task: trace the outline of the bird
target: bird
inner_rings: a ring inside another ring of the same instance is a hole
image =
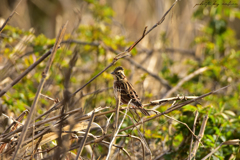
[[[140,99],[137,94],[133,87],[133,85],[128,81],[126,76],[125,76],[123,67],[119,66],[114,69],[114,70],[111,74],[113,75],[114,79],[113,87],[114,95],[116,100],[118,99],[118,95],[120,92],[120,100],[121,104],[128,104],[131,99],[132,99],[131,103],[130,104],[135,107],[140,109],[139,110],[146,116],[150,116],[150,114],[144,109]]]

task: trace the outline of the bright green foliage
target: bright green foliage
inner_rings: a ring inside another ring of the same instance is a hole
[[[199,119],[199,123],[197,123],[196,136],[200,129],[202,116],[207,114],[209,117],[202,142],[204,146],[200,145],[200,147],[195,158],[200,160],[223,142],[233,139],[239,139],[240,132],[239,131],[240,124],[239,117],[239,109],[240,103],[239,98],[240,92],[239,87],[240,53],[239,46],[237,46],[237,41],[234,31],[229,27],[228,22],[230,18],[230,14],[236,18],[239,18],[239,9],[224,6],[218,7],[204,7],[200,6],[194,15],[194,19],[203,19],[206,24],[201,31],[201,36],[195,37],[194,46],[202,46],[201,56],[204,57],[197,61],[190,59],[186,62],[191,65],[189,74],[201,67],[209,66],[209,70],[201,75],[194,78],[184,85],[184,89],[188,90],[190,94],[199,95],[230,84],[233,85],[228,89],[222,92],[224,94],[211,95],[203,99],[205,101],[199,103],[203,104],[208,101],[208,105],[198,105],[197,108],[190,106],[183,107],[182,112],[182,116],[177,119],[188,124],[188,126],[192,127],[194,118],[193,112],[197,109],[200,115]],[[175,127],[176,131],[169,140],[168,143],[174,146],[183,135],[186,142],[182,144],[180,148],[175,147],[176,151],[173,149],[171,153],[165,156],[166,159],[184,159],[189,153],[189,147],[191,135],[184,125],[178,123]],[[211,158],[220,159],[228,158],[232,155],[239,158],[239,146],[223,145]],[[170,72],[166,67],[162,74]],[[172,74],[172,79],[176,79],[175,78]]]

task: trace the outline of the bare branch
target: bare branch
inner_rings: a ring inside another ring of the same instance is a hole
[[[127,62],[128,61],[135,66],[140,69],[147,73],[151,76],[157,80],[164,86],[168,89],[168,90],[172,88],[171,85],[167,82],[168,81],[162,78],[163,77],[158,77],[160,76],[150,71],[145,68],[140,64],[129,58],[126,58]]]
[[[165,115],[164,116],[166,117],[180,123],[186,126],[189,131],[191,132],[192,136],[194,136],[197,140],[198,138],[195,134],[189,127],[187,124],[177,120],[169,116]]]
[[[88,127],[84,136],[84,137],[81,142],[80,145],[76,158],[76,160],[78,159],[78,158],[81,154],[84,146],[86,142],[87,137],[91,127],[91,125],[94,120],[95,116],[95,112],[93,111],[90,121],[88,125]]]
[[[87,42],[75,40],[69,39],[67,40],[60,42],[63,43],[75,43],[81,45],[85,45],[98,46],[101,44],[97,42]]]
[[[149,106],[155,105],[159,105],[163,103],[168,102],[179,100],[185,100],[194,99],[198,97],[196,96],[179,96],[179,95],[176,97],[165,98],[163,99],[157,100],[151,101],[151,102],[147,104],[143,104],[144,107]],[[152,108],[154,110],[155,110],[160,106],[154,106],[156,107]]]
[[[141,138],[136,137],[138,138],[138,139],[141,143],[142,150],[143,154],[143,159],[145,159],[145,151],[144,146],[147,148],[150,153],[151,158],[149,159],[152,159],[152,154],[150,149],[144,137],[143,136],[142,132],[140,131],[138,127],[135,126],[136,130],[137,128],[138,134],[139,134]],[[133,119],[129,116],[127,115],[134,125],[135,125],[135,123]],[[133,136],[129,134],[128,137],[129,137]],[[132,137],[133,138],[137,139],[134,137],[136,136]]]
[[[128,106],[122,120],[117,129],[117,130],[113,136],[111,142],[109,146],[108,154],[107,155],[106,160],[108,160],[111,154],[111,148],[116,137],[120,129],[121,125],[122,125],[125,118],[129,109],[129,106],[132,100],[133,99],[131,99],[128,104]],[[120,96],[118,97],[120,98]],[[118,100],[120,101],[120,99]],[[119,101],[118,103],[120,103]]]
[[[203,158],[202,159],[202,160],[206,160],[208,158],[214,153],[223,145],[239,145],[240,139],[232,139],[234,140],[229,140],[221,143],[220,145],[207,155]]]
[[[1,28],[0,29],[0,35],[1,33],[8,22],[9,20],[10,22],[10,20],[13,16],[16,12],[17,14],[16,10],[19,5],[22,1],[22,0],[19,1],[19,2],[14,9],[10,15],[7,19],[3,24]]]
[[[205,115],[203,118],[203,119],[200,131],[198,137],[198,138],[194,144],[194,146],[192,151],[193,152],[189,154],[192,154],[189,156],[193,158],[194,157],[195,157],[197,150],[199,146],[199,144],[204,135],[205,128],[207,123],[208,117],[208,115]]]
[[[117,104],[115,114],[115,120],[114,125],[113,129],[114,127],[112,134],[112,140],[114,136],[117,128],[118,128],[118,123],[119,115],[119,111],[121,100],[121,94],[122,93],[118,92]]]
[[[130,160],[131,160],[130,154],[122,147],[117,145],[113,144],[113,146],[118,148],[122,150],[123,150]],[[110,143],[103,140],[101,143],[109,145]]]
[[[8,85],[3,89],[0,92],[0,97],[2,96],[10,89],[16,84],[23,78],[31,71],[39,64],[44,60],[52,53],[52,49],[51,49],[41,57],[35,62],[30,66],[22,73]]]
[[[197,110],[195,113],[195,117],[193,125],[193,133],[195,133],[196,125],[197,120],[199,113]],[[189,160],[191,160],[191,154],[192,147],[193,143],[193,134],[191,140],[189,155],[190,155],[189,158]]]
[[[108,130],[109,123],[113,115],[113,112],[111,115],[107,120],[106,125],[104,130],[104,134],[108,133],[107,132],[107,128]]]
[[[140,142],[142,149],[143,156],[143,160],[145,159],[145,154],[144,143],[142,139],[138,137],[128,134],[129,135],[118,135],[118,137],[128,137],[138,140]]]
[[[168,97],[170,96],[180,88],[183,84],[191,79],[197,75],[198,75],[208,70],[210,68],[206,67],[202,67],[204,68],[201,68],[197,70],[185,77],[173,88],[166,93],[163,97],[163,98]]]

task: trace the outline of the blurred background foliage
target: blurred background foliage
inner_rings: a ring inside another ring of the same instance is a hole
[[[112,60],[115,55],[109,48],[118,51],[123,51],[142,35],[143,30],[146,25],[150,27],[155,24],[174,1],[154,0],[118,0],[114,1],[102,0],[69,1],[59,0],[45,1],[27,0],[22,2],[17,10],[18,14],[13,17],[1,34],[0,53],[0,89],[2,89],[52,47],[55,41],[55,37],[61,25],[69,20],[68,29],[60,49],[58,50],[50,73],[43,89],[42,94],[55,98],[63,99],[63,91],[67,90],[72,93],[105,68]],[[198,5],[201,1],[194,0],[190,2],[186,0],[178,2],[161,26],[152,31],[131,53],[131,59],[149,71],[156,74],[167,81],[171,87],[175,86],[186,76],[203,67],[208,67],[207,71],[196,75],[191,79],[187,81],[175,92],[171,96],[183,95],[188,96],[198,96],[227,85],[232,85],[228,88],[191,105],[187,105],[178,111],[172,112],[168,115],[185,123],[192,129],[195,111],[200,111],[196,131],[196,136],[200,129],[202,119],[205,114],[209,116],[202,144],[197,152],[196,159],[202,158],[223,142],[232,139],[240,139],[240,113],[239,109],[240,101],[240,64],[240,29],[240,3],[236,1],[236,5],[228,5],[210,6]],[[135,87],[144,103],[163,98],[168,88],[146,72],[135,65],[126,60],[119,60],[116,65],[105,72],[73,98],[74,102],[70,109],[82,107],[86,113],[97,107],[104,106],[115,107],[116,103],[112,91],[113,78],[109,73],[117,66],[122,65],[129,80]],[[191,134],[184,125],[161,116],[145,124],[144,134],[151,149],[154,159],[163,154],[164,159],[186,159],[189,153]],[[47,60],[39,65],[3,96],[0,100],[1,112],[15,118],[31,106],[44,68]],[[232,157],[240,160],[239,146],[222,146],[210,159],[228,159]],[[16,5],[17,1],[2,0],[0,10],[0,17],[7,18],[11,11]],[[38,104],[36,116],[48,110],[53,103],[42,96]],[[119,138],[117,142],[125,142],[124,147],[129,151],[141,148],[137,141],[132,148],[130,139]],[[104,157],[107,152],[101,144],[94,148],[96,155]],[[1,117],[0,133],[11,123],[5,117]],[[66,74],[69,68],[73,71],[68,86],[64,85]],[[165,111],[172,104],[166,104],[156,109],[161,112]],[[78,56],[76,64],[72,68],[70,62],[74,55]],[[125,127],[133,123],[127,118],[122,126]],[[103,125],[106,120],[103,116],[96,121]],[[216,0],[220,5],[225,0]],[[84,156],[89,158],[89,154],[84,151]],[[104,89],[103,93],[94,92]],[[124,158],[124,153],[118,156]],[[138,135],[137,130],[133,133]]]

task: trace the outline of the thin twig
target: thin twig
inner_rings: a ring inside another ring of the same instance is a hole
[[[16,121],[20,122],[20,121],[22,121],[23,118],[26,115],[26,113],[28,113],[28,110],[23,111],[16,119]],[[16,126],[16,122],[14,121],[14,122],[12,122],[12,124],[7,129],[5,129],[5,131],[2,134],[6,133],[11,128],[11,131],[15,130],[17,126]],[[13,128],[10,127],[14,126]],[[15,125],[15,126],[14,125]]]
[[[107,120],[106,125],[104,131],[105,135],[107,132],[107,128],[108,130],[109,123],[113,115],[113,112],[111,115]]]
[[[180,123],[186,126],[189,131],[191,132],[192,136],[194,136],[197,140],[198,138],[195,134],[189,127],[187,124],[177,120],[169,116],[165,115],[164,116],[166,117]]]
[[[178,97],[173,97],[157,100],[152,101],[148,104],[143,104],[144,107],[154,105],[158,105],[163,103],[166,102],[174,101],[179,100],[187,100],[197,98],[197,96],[176,96]],[[153,109],[155,109],[154,107]]]
[[[144,137],[143,137],[141,132],[138,127],[135,126],[136,130],[137,128],[138,134],[142,137],[138,139],[140,142],[142,147],[143,159],[144,160],[145,158],[145,153],[144,144],[145,146],[148,150],[149,150],[151,158],[149,159],[152,159],[152,154],[150,148],[149,149],[148,145],[145,140]],[[129,116],[127,115],[132,122],[134,124],[135,124],[134,120]],[[128,134],[130,135],[128,135],[129,137],[133,135]],[[133,138],[135,137],[131,137]]]
[[[140,143],[142,148],[143,160],[145,159],[145,154],[144,143],[141,138],[131,135],[127,135],[130,137],[134,139],[137,139]],[[150,157],[150,159],[151,159],[151,158]]]
[[[2,113],[3,116],[11,120],[16,123],[17,123],[22,126],[23,126],[23,124],[13,118],[6,115],[7,114]]]
[[[108,90],[113,88],[114,87],[109,87],[107,88],[99,89],[89,93],[84,94],[80,97],[82,98],[86,96],[88,96],[92,94],[97,94]]]
[[[40,93],[40,96],[42,96],[48,100],[55,102],[57,100],[46,95]]]
[[[15,121],[13,122],[12,123],[9,127],[7,127],[3,133],[6,133],[10,128],[10,132],[14,131],[18,126],[18,122],[17,124]],[[19,121],[23,121],[22,120],[26,114],[27,112],[28,114],[28,110],[26,110],[22,112],[16,119],[16,121],[21,122]],[[7,144],[8,143],[3,143],[5,144],[1,144],[0,147],[0,153],[2,153],[5,148]]]
[[[10,20],[13,16],[13,15],[18,12],[15,11],[21,2],[22,0],[19,1],[19,2],[14,9],[10,15],[7,19],[3,24],[1,28],[0,29],[0,35],[1,33],[8,22],[9,20],[10,22]]]
[[[10,89],[15,85],[23,78],[31,71],[39,64],[45,59],[52,53],[52,49],[49,50],[49,51],[42,56],[35,62],[31,65],[22,73],[15,79],[3,89],[0,92],[0,97],[1,97]]]
[[[198,117],[199,113],[197,110],[195,113],[195,117],[193,125],[193,133],[195,133],[196,125],[196,124]],[[191,151],[192,153],[191,149],[192,151],[193,139],[193,134],[192,136],[190,145],[189,156],[190,154],[189,159],[190,160],[191,160]]]
[[[147,73],[154,78],[159,81],[162,85],[166,87],[167,90],[169,90],[173,87],[168,83],[168,81],[161,77],[159,75],[152,72],[143,67],[142,65],[136,62],[132,59],[128,58],[125,59],[131,63],[129,64],[132,64],[136,67],[142,70]]]
[[[203,98],[207,96],[218,92],[224,89],[225,89],[231,85],[229,85],[224,87],[223,87],[214,91],[212,91],[208,93],[202,95],[198,97],[184,102],[180,104],[177,104],[167,109],[167,112],[174,110],[175,110],[184,106],[190,102],[190,103],[195,102],[198,100]]]
[[[142,148],[143,158],[143,160],[145,159],[145,154],[144,143],[141,138],[128,134],[129,135],[119,135],[116,137],[129,137],[133,139],[137,139],[140,143]],[[152,159],[151,157],[150,159]]]
[[[117,130],[112,138],[111,142],[109,146],[108,154],[107,155],[106,160],[108,160],[111,154],[111,148],[116,137],[120,129],[121,125],[122,125],[125,118],[129,109],[129,106],[132,100],[133,99],[131,99],[128,104],[128,106],[122,120],[117,129]],[[120,96],[118,97],[120,98]],[[118,100],[120,101],[120,99]]]
[[[122,147],[117,145],[113,144],[113,146],[118,148],[122,150],[123,150],[130,160],[131,160],[130,154]],[[109,145],[110,143],[103,140],[101,143]]]
[[[13,11],[3,24],[1,28],[0,29],[0,35],[1,33],[8,22],[13,16],[13,15],[17,12]]]
[[[32,127],[33,125],[32,130],[32,153],[34,153],[34,137],[35,133],[34,135],[35,131],[35,126],[34,115],[33,118],[33,123]],[[39,140],[38,142],[40,143]],[[41,140],[41,137],[40,138]]]
[[[52,147],[54,148],[47,149],[36,153],[33,155],[43,153],[47,152],[48,153],[53,150],[59,147],[57,146]],[[26,156],[22,157],[25,158],[32,156],[30,155],[28,155]]]
[[[207,123],[208,117],[208,115],[205,115],[203,118],[203,119],[200,131],[198,137],[199,138],[195,141],[194,146],[192,152],[191,154],[190,152],[190,156],[191,158],[195,157],[197,150],[199,146],[199,144],[204,135],[205,128]]]
[[[144,107],[149,106],[153,106],[153,105],[155,106],[151,109],[154,110],[156,110],[157,109],[164,104],[168,102],[169,102],[173,101],[172,106],[167,109],[171,109],[175,104],[177,100],[181,100],[180,101],[184,100],[188,100],[197,98],[197,96],[185,96],[181,97],[177,96],[178,97],[173,97],[161,99],[159,100],[151,101],[150,103],[146,104],[144,104]]]
[[[191,79],[197,75],[198,75],[208,70],[210,68],[206,67],[202,67],[204,68],[201,68],[188,75],[178,82],[178,84],[173,88],[166,93],[163,97],[163,98],[168,97],[170,96],[180,88],[183,84]]]
[[[229,140],[221,143],[220,145],[207,155],[203,158],[200,160],[205,160],[218,150],[222,145],[239,145],[240,139],[232,139],[234,140]]]
[[[62,43],[75,43],[81,45],[85,45],[98,46],[101,44],[97,42],[87,42],[76,40],[69,39],[61,42]]]
[[[52,53],[47,65],[43,73],[42,74],[42,78],[40,84],[39,84],[37,92],[32,105],[31,108],[31,109],[26,122],[24,126],[23,130],[20,137],[18,141],[18,144],[14,153],[12,157],[12,160],[13,160],[17,157],[16,156],[18,153],[19,147],[20,149],[23,141],[24,141],[26,134],[26,132],[30,123],[31,120],[36,107],[36,105],[38,101],[40,94],[41,91],[45,82],[45,80],[51,65],[56,52],[64,34],[64,31],[65,33],[67,23],[64,24],[59,32],[58,36],[54,45]]]
[[[83,149],[86,142],[87,137],[91,127],[93,120],[94,122],[95,112],[93,111],[90,121],[88,125],[88,127],[84,136],[84,137],[81,142],[80,145],[76,158],[76,160],[78,160],[78,158],[81,154]]]
[[[35,147],[35,149],[34,149],[30,159],[32,159],[34,156],[37,150],[39,145],[42,140],[43,136],[41,136],[38,141]],[[33,142],[32,145],[34,145]]]
[[[113,129],[114,127],[112,134],[112,140],[118,127],[119,112],[120,105],[121,101],[121,94],[122,93],[118,92],[117,103],[115,114],[115,120],[114,125]]]

